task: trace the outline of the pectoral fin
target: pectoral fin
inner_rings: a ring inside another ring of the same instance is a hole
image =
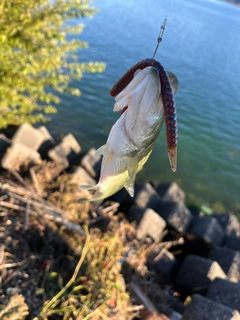
[[[135,177],[137,176],[133,176],[127,183],[125,183],[124,187],[132,198],[134,195],[134,187]]]
[[[96,150],[94,157],[95,158],[97,158],[99,156],[104,155],[106,147],[106,145],[104,145],[102,146]]]
[[[169,78],[172,86],[174,96],[176,95],[179,83],[179,82],[176,76],[171,72],[167,72]]]
[[[135,175],[136,177],[139,161],[139,159],[136,151],[132,154],[134,155],[129,156],[128,167],[128,174],[130,179],[135,178]]]

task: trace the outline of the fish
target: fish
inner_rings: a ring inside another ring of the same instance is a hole
[[[177,124],[176,109],[174,97],[176,94],[178,86],[178,78],[172,73],[166,72],[160,63],[153,59],[145,59],[133,66],[113,87],[110,92],[111,96],[115,97],[114,112],[120,111],[121,115],[110,131],[106,144],[100,147],[96,152],[95,157],[103,156],[99,181],[94,187],[84,186],[80,186],[81,189],[87,190],[93,192],[92,198],[85,198],[79,199],[79,203],[90,202],[99,202],[109,197],[124,187],[132,198],[134,195],[134,184],[137,173],[141,170],[148,159],[153,149],[163,124],[165,120],[169,159],[172,170],[176,172],[177,154]]]

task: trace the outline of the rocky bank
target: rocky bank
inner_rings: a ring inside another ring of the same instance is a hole
[[[56,261],[74,248],[66,249],[66,244],[59,231],[64,229],[68,236],[73,238],[77,235],[82,238],[86,237],[86,230],[83,226],[100,234],[120,230],[124,254],[119,261],[124,291],[129,294],[131,306],[124,316],[118,312],[118,299],[108,308],[105,314],[97,317],[95,313],[91,319],[143,319],[200,320],[217,319],[221,320],[240,319],[240,224],[235,215],[226,214],[206,216],[197,209],[191,210],[186,206],[184,191],[174,182],[154,186],[147,182],[142,185],[136,185],[134,199],[122,190],[107,200],[98,208],[89,204],[81,205],[77,203],[77,198],[89,196],[88,192],[79,190],[78,185],[94,185],[99,177],[101,159],[94,159],[95,149],[91,149],[83,155],[81,147],[71,133],[55,141],[44,126],[36,129],[26,124],[19,127],[12,136],[0,135],[0,147],[2,174],[0,185],[1,200],[0,225],[0,319],[41,319],[41,308],[50,298],[47,294],[44,277],[47,268],[53,266],[48,261]],[[21,317],[13,318],[20,307],[12,306],[16,293],[22,309]],[[44,319],[65,319],[61,310]],[[70,278],[77,260],[72,258],[73,263],[66,278]],[[73,315],[70,319],[86,319],[79,314]],[[44,295],[38,293],[39,287],[46,290]],[[27,282],[34,275],[34,281]],[[91,311],[97,309],[96,305]]]

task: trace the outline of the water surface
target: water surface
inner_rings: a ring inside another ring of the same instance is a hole
[[[104,73],[96,75],[86,75],[81,81],[73,83],[83,92],[81,98],[65,96],[58,108],[59,112],[47,126],[53,134],[72,132],[85,151],[92,146],[97,148],[105,143],[110,129],[119,115],[112,112],[114,100],[109,95],[109,91],[118,79],[135,63],[145,58],[152,57],[161,24],[168,11],[168,23],[156,57],[166,69],[176,74],[180,83],[179,89],[176,97],[179,126],[178,159],[178,168],[176,173],[172,173],[168,162],[165,133],[163,128],[152,155],[142,172],[138,174],[138,181],[148,180],[157,184],[173,180],[177,181],[187,194],[189,199],[194,195],[204,204],[212,205],[218,201],[229,208],[240,202],[240,85],[240,8],[224,2],[200,0],[196,2],[184,0],[161,1],[157,0],[95,0],[95,6],[101,10],[92,20],[84,20],[86,27],[80,38],[89,42],[89,49],[79,51],[80,61],[98,60],[106,63],[107,67]]]

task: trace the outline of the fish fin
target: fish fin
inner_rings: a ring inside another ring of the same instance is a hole
[[[125,183],[124,187],[132,198],[134,195],[134,187],[135,177],[137,176],[133,176],[127,183]]]
[[[106,147],[106,145],[104,145],[100,147],[96,150],[94,157],[95,158],[97,158],[99,156],[104,155]]]
[[[99,186],[97,185],[93,186],[80,186],[80,189],[90,191],[95,191],[92,197],[93,198],[82,198],[78,199],[78,203],[84,204],[85,203],[90,202],[94,202],[95,205],[100,205],[103,200],[104,199],[98,198],[102,195],[101,194],[98,190]]]
[[[167,72],[169,78],[172,86],[174,96],[176,95],[178,88],[179,82],[176,76],[171,72]]]
[[[88,202],[94,202],[94,206],[99,207],[100,205],[103,201],[104,200],[96,200],[89,198],[91,199],[85,198],[80,198],[79,200],[78,198],[78,203],[80,204],[84,204]]]
[[[129,178],[131,179],[136,176],[138,168],[139,160],[137,152],[135,151],[132,156],[130,155],[129,155],[128,172]]]
[[[92,187],[90,186],[82,185],[78,187],[82,190],[91,190]]]
[[[86,203],[90,201],[90,199],[84,198],[80,198],[80,200],[79,198],[77,202],[81,204],[82,204]]]

